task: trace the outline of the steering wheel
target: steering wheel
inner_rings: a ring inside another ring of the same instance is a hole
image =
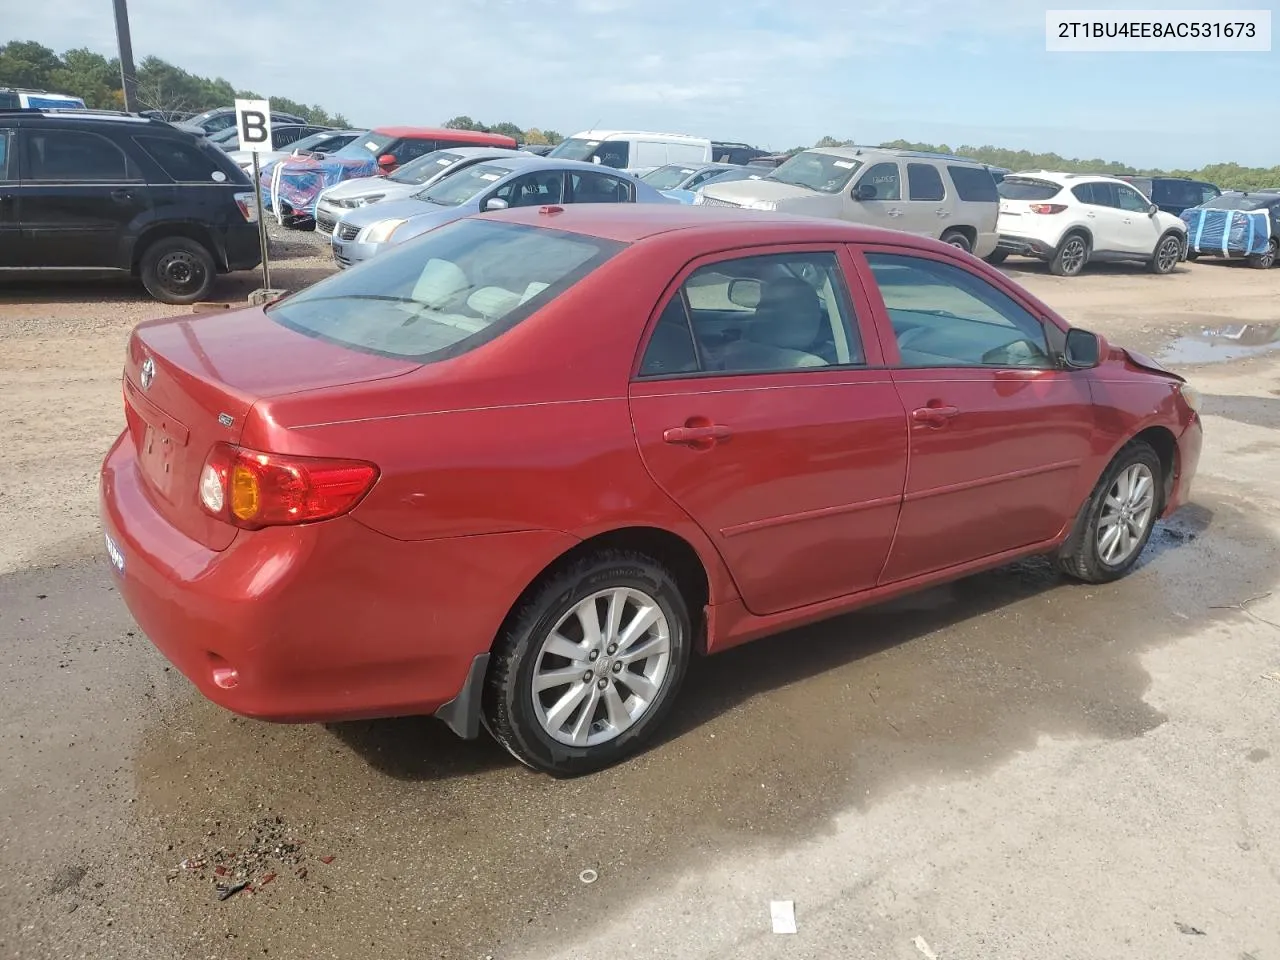
[[[1034,364],[1047,359],[1042,346],[1034,340],[1024,338],[1015,340],[990,350],[982,355],[982,363],[987,364],[1007,364],[1017,366]]]
[[[914,326],[904,330],[900,333],[896,334],[897,343],[900,349],[908,346],[918,340],[928,332],[928,328],[921,326]]]

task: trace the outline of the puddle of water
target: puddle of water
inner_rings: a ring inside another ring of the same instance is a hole
[[[1180,337],[1169,344],[1158,358],[1159,362],[1171,366],[1223,362],[1253,357],[1280,348],[1280,324],[1249,323],[1202,329],[1198,335]]]

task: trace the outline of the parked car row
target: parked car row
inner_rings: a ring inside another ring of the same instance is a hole
[[[262,160],[258,195],[282,221],[315,222],[328,237],[338,266],[347,267],[473,212],[536,205],[550,210],[581,203],[679,204],[793,213],[878,226],[937,239],[995,263],[1014,254],[1041,258],[1060,276],[1075,276],[1092,260],[1136,260],[1166,274],[1183,258],[1237,258],[1261,269],[1275,264],[1280,223],[1280,193],[1221,194],[1214,185],[1168,178],[1141,179],[1035,171],[1008,173],[962,157],[869,147],[813,148],[770,167],[749,146],[676,135],[604,130],[579,134],[542,156],[523,150],[509,137],[472,131],[391,127],[372,130],[319,131]],[[219,149],[203,131],[198,136],[170,122],[109,111],[0,107],[0,271],[9,276],[31,271],[135,275],[157,299],[181,305],[205,298],[217,274],[259,265],[254,185],[245,173],[249,156]],[[230,111],[214,111],[202,123],[221,125]]]

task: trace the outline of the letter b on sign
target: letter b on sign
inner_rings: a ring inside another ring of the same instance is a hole
[[[271,118],[269,102],[265,100],[237,100],[235,102],[236,120],[240,150],[256,152],[272,152]]]

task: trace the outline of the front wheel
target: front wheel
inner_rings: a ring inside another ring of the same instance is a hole
[[[607,551],[578,561],[546,579],[518,609],[496,642],[483,697],[485,727],[514,756],[529,767],[558,776],[576,776],[611,766],[641,747],[668,713],[682,681],[690,655],[692,627],[686,603],[673,576],[663,565],[644,555],[628,551]]]
[[[1279,242],[1276,237],[1272,237],[1265,252],[1248,258],[1249,265],[1257,269],[1268,269],[1275,265],[1277,258]]]
[[[1117,579],[1127,573],[1136,563],[1150,536],[1163,505],[1163,470],[1156,451],[1145,441],[1135,440],[1122,449],[1107,468],[1087,503],[1079,525],[1059,559],[1060,566],[1068,575],[1088,583],[1102,583]]]
[[[188,237],[172,236],[156,240],[145,249],[139,261],[139,271],[142,282],[149,293],[160,302],[178,305],[192,304],[204,298],[212,287],[216,274],[216,266],[212,255],[204,245]]]
[[[1176,234],[1168,234],[1161,238],[1153,252],[1152,258],[1149,262],[1150,271],[1157,274],[1169,274],[1175,269],[1182,255],[1182,242]]]

